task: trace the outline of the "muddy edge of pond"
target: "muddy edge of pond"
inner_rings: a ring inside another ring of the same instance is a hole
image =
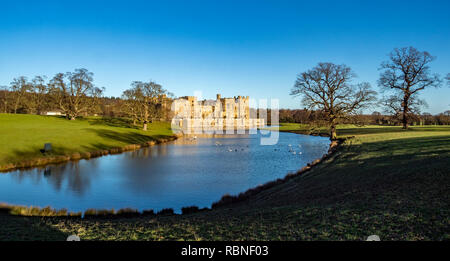
[[[173,209],[169,208],[166,208],[156,213],[152,210],[145,210],[142,212],[132,209],[127,208],[111,212],[111,210],[92,209],[86,210],[84,217],[80,212],[76,213],[68,212],[65,210],[54,210],[49,207],[41,209],[42,208],[35,208],[37,213],[33,214],[33,207],[16,206],[14,205],[0,204],[0,212],[7,212],[9,215],[14,208],[20,211],[14,215],[25,216],[43,216],[69,218],[121,218],[147,216],[163,216],[180,215],[174,213]],[[221,207],[228,206],[241,202],[258,193],[283,183],[293,178],[304,174],[309,171],[315,166],[327,159],[330,159],[338,150],[345,141],[354,137],[348,137],[331,141],[328,152],[321,157],[309,163],[297,172],[288,174],[283,178],[268,182],[264,184],[250,189],[235,196],[227,194],[223,196],[220,200],[212,204],[211,208],[201,208],[194,206],[183,207],[181,215],[185,215],[199,212],[210,211]],[[176,135],[178,136],[171,137],[170,140],[161,140],[160,143],[177,139],[183,135]],[[144,147],[152,146],[159,143],[155,143],[148,142]],[[308,134],[286,131],[287,132],[303,135],[307,135]],[[19,213],[22,211],[26,211],[25,215]],[[43,215],[39,212],[47,212]],[[311,135],[315,137],[319,135]]]
[[[183,136],[184,135],[178,134],[174,134],[173,136],[169,136],[165,138],[156,139],[140,144],[131,144],[121,147],[114,147],[109,149],[90,152],[78,153],[74,153],[70,155],[66,155],[44,156],[42,157],[24,161],[17,163],[11,163],[0,166],[0,173],[10,172],[11,171],[23,169],[28,169],[36,167],[44,167],[51,164],[58,164],[65,163],[71,161],[77,161],[83,159],[89,159],[103,156],[108,155],[119,154],[124,152],[137,150],[146,147],[150,147],[155,145],[173,141]]]

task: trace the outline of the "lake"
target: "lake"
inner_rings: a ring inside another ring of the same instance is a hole
[[[280,132],[277,145],[265,146],[259,145],[262,134],[258,134],[224,135],[211,138],[181,138],[175,141],[130,152],[74,162],[26,170],[18,170],[6,173],[0,173],[0,202],[16,205],[51,207],[57,209],[65,208],[71,211],[83,211],[89,208],[104,209],[118,209],[128,207],[140,210],[149,209],[160,210],[164,208],[172,208],[179,214],[182,207],[195,205],[201,207],[210,207],[213,202],[217,201],[225,194],[234,195],[256,186],[285,176],[300,169],[308,163],[320,157],[327,152],[330,143],[328,138]]]

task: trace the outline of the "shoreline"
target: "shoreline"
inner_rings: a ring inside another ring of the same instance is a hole
[[[17,163],[9,163],[0,165],[0,174],[11,172],[17,170],[25,170],[38,167],[43,167],[54,164],[62,164],[71,161],[76,161],[84,159],[86,160],[103,156],[119,154],[121,153],[138,150],[142,148],[149,147],[160,144],[176,140],[181,137],[193,137],[191,136],[206,138],[213,138],[217,135],[225,135],[223,134],[188,134],[176,133],[169,137],[149,141],[139,144],[129,144],[122,147],[113,147],[109,149],[89,152],[76,152],[69,155],[65,155],[45,156]],[[329,135],[324,133],[310,133],[298,131],[278,131],[281,132],[285,132],[298,134],[312,136],[329,137]]]
[[[71,218],[117,218],[130,217],[159,216],[182,215],[214,210],[219,208],[236,204],[244,201],[250,197],[275,186],[286,182],[293,178],[304,174],[308,172],[315,166],[334,155],[342,143],[347,139],[343,138],[331,142],[328,151],[320,158],[314,160],[294,173],[287,173],[285,177],[276,179],[246,190],[236,195],[225,194],[217,201],[212,203],[210,208],[201,208],[191,205],[182,208],[182,214],[174,213],[172,208],[165,208],[156,214],[152,209],[140,211],[130,208],[120,209],[116,211],[113,209],[109,210],[105,209],[88,209],[83,212],[70,212],[65,209],[54,209],[49,206],[43,208],[39,207],[15,205],[0,203],[0,210],[6,210],[9,215],[20,216],[52,217]],[[140,145],[130,145],[124,146],[122,150],[115,148],[106,151],[99,151],[107,154],[101,154],[96,157],[112,154],[117,154],[129,151],[137,150],[141,148],[152,146],[175,140],[183,136],[178,134],[166,139],[160,139],[156,141],[150,141]],[[328,137],[325,135],[313,135],[301,133],[293,131],[279,131],[304,135]],[[73,160],[70,158],[67,160],[59,163],[64,163]],[[76,161],[84,158],[77,158],[72,161]],[[16,214],[9,213],[15,210]],[[86,158],[84,159],[89,159],[94,157]],[[3,171],[0,168],[0,173]]]
[[[332,141],[331,141],[328,152],[321,157],[314,160],[294,173],[288,173],[285,177],[270,181],[263,184],[247,190],[236,195],[231,195],[227,194],[223,196],[220,200],[213,203],[211,209],[214,209],[231,205],[242,202],[259,193],[266,190],[278,185],[282,184],[288,181],[293,178],[303,175],[311,170],[316,166],[326,160],[330,158],[337,152],[340,147],[348,138],[342,138]],[[283,132],[293,133],[301,135],[309,135],[305,134],[292,131],[280,131]],[[311,136],[315,136],[330,137],[325,135],[310,135]]]
[[[113,147],[109,149],[82,153],[78,152],[70,155],[61,155],[36,158],[31,160],[24,161],[19,163],[11,163],[0,165],[0,174],[5,174],[17,170],[24,170],[39,167],[44,167],[48,165],[66,163],[70,161],[78,161],[83,159],[87,160],[103,156],[110,155],[119,154],[125,152],[138,150],[142,148],[149,147],[160,144],[168,142],[173,141],[183,136],[179,134],[175,134],[166,138],[162,138],[148,141],[144,143],[140,144],[129,144],[122,147]]]

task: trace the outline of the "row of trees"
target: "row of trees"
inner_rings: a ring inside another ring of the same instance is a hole
[[[40,114],[46,111],[57,110],[61,111],[68,119],[75,120],[78,116],[95,113],[98,109],[99,100],[104,90],[93,85],[93,74],[85,69],[76,69],[74,72],[62,73],[57,74],[46,83],[46,76],[36,76],[30,81],[23,76],[13,79],[9,88],[4,86],[0,92],[0,100],[3,112]]]
[[[375,111],[371,114],[362,114],[348,115],[346,118],[340,119],[336,122],[339,124],[374,125],[398,126],[396,125],[402,124],[402,119],[396,115],[387,115],[377,111]],[[296,123],[313,125],[313,124],[321,121],[326,117],[326,113],[318,110],[310,110],[306,109],[283,109],[279,110],[279,121],[283,123]],[[434,115],[426,112],[419,114],[414,114],[410,116],[411,125],[450,125],[450,110],[445,111],[445,112]]]
[[[44,114],[50,111],[56,111],[66,116],[67,119],[74,120],[80,116],[94,115],[100,114],[104,116],[123,117],[129,117],[136,126],[139,122],[143,125],[143,129],[147,131],[147,124],[157,119],[169,117],[170,103],[170,99],[173,95],[162,88],[162,86],[152,81],[148,82],[135,81],[131,83],[131,88],[123,92],[122,98],[112,98],[103,97],[104,88],[96,87],[93,83],[93,73],[85,69],[77,69],[73,72],[61,73],[57,73],[54,77],[47,81],[45,76],[37,76],[30,80],[23,76],[13,79],[9,87],[2,87],[0,90],[0,103],[1,107],[0,112],[9,113],[17,113]]]
[[[315,67],[298,75],[294,86],[291,91],[291,96],[302,96],[302,103],[309,109],[321,111],[325,122],[330,128],[330,139],[336,139],[336,125],[341,121],[350,119],[352,115],[356,115],[365,109],[373,105],[377,100],[375,91],[371,87],[369,83],[360,83],[354,84],[353,81],[356,76],[352,69],[345,65],[338,65],[331,63],[320,63]],[[381,101],[390,113],[401,120],[404,129],[407,129],[414,116],[418,115],[425,102],[418,97],[419,92],[427,88],[441,86],[443,80],[437,75],[430,72],[429,64],[436,58],[427,53],[419,51],[413,47],[395,49],[389,55],[389,60],[382,63],[380,69],[381,73],[378,84],[382,89],[384,95]],[[450,74],[445,77],[449,83]]]
[[[0,111],[5,113],[10,112],[18,113],[16,112],[25,112],[33,114],[38,113],[46,107],[48,102],[45,96],[47,87],[44,83],[43,77],[39,76],[35,77],[30,83],[27,78],[22,76],[14,79],[11,83],[11,87],[0,87],[0,104],[1,106]]]

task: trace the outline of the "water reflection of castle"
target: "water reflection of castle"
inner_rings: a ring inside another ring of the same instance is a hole
[[[174,100],[172,104],[172,111],[175,115],[171,124],[177,126],[185,132],[200,132],[210,130],[239,129],[247,129],[260,127],[264,125],[264,119],[258,119],[255,110],[251,110],[250,107],[249,96],[244,97],[240,96],[232,98],[221,98],[221,94],[217,94],[216,100],[204,100],[200,101],[194,96],[185,96]]]

